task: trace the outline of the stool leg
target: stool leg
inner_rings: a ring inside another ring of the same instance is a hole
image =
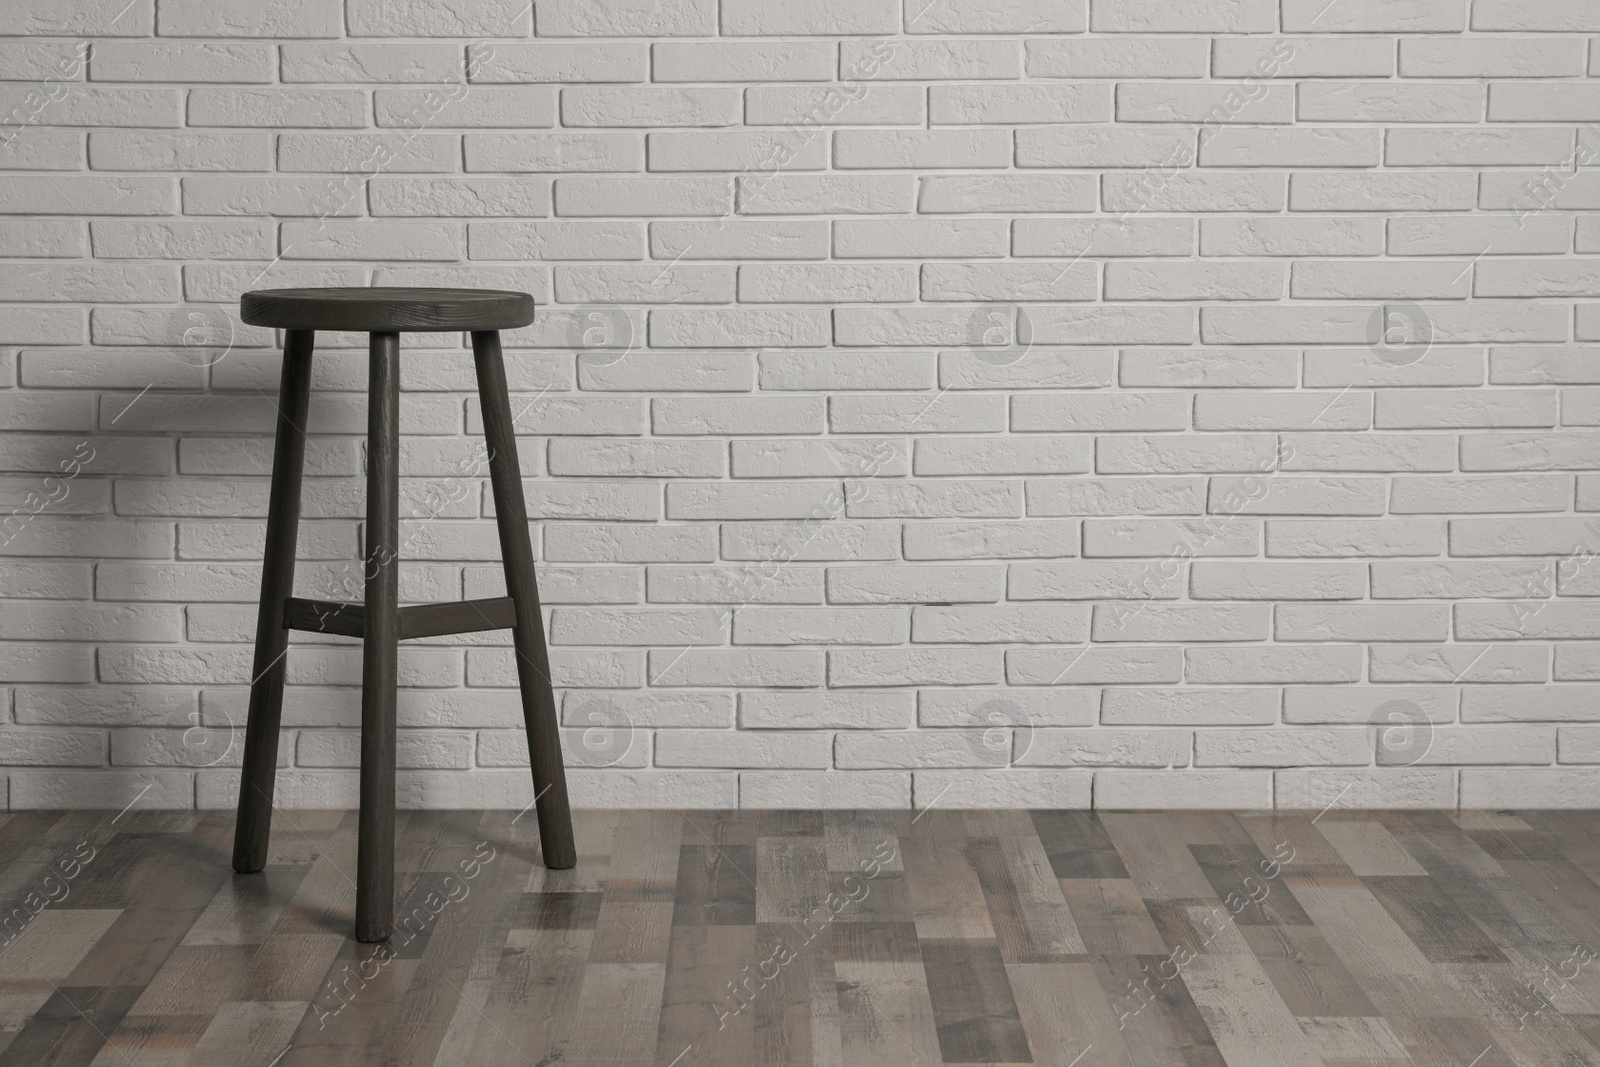
[[[535,578],[531,540],[498,331],[472,332],[475,362],[507,589],[515,605],[514,647],[530,757],[543,859],[548,868],[563,869],[575,866],[576,854],[548,657]]]
[[[285,682],[288,632],[284,627],[284,602],[292,595],[314,338],[312,330],[291,330],[286,333],[282,368],[252,679],[245,736],[232,865],[241,873],[259,872],[266,864],[271,822],[281,713]]]
[[[399,334],[373,333],[370,338],[367,498],[360,796],[357,875],[356,936],[362,943],[388,940],[393,926],[397,659],[399,628],[398,605],[398,480]]]

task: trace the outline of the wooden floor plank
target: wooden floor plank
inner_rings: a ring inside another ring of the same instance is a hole
[[[65,898],[40,909],[0,952],[0,1064],[162,1067],[480,1064],[810,1067],[1033,1063],[1080,1067],[1423,1067],[1574,1067],[1600,1063],[1600,959],[1577,962],[1573,949],[1600,942],[1600,814],[1332,811],[1322,815],[931,810],[917,812],[717,811],[577,812],[578,866],[543,869],[535,819],[525,811],[404,813],[397,839],[398,916],[451,896],[384,948],[352,942],[356,818],[345,811],[276,813],[269,870],[236,876],[228,864],[231,812],[17,813],[0,820],[0,884],[26,894],[51,864],[80,845],[93,854]],[[468,880],[461,864],[492,849]]]
[[[0,982],[31,980],[65,982],[123,914],[123,909],[76,909],[54,908],[40,913],[0,955]]]
[[[999,947],[996,941],[976,941],[921,939],[924,970],[941,1053],[946,1063],[1023,1063],[1032,1059],[1027,1040]]]
[[[1381,823],[1374,820],[1326,820],[1319,826],[1322,834],[1355,875],[1402,876],[1426,875],[1426,871],[1400,844]]]
[[[1367,996],[1387,1011],[1426,1016],[1467,1014],[1469,1006],[1435,969],[1432,964],[1408,938],[1370,891],[1360,888],[1295,887],[1293,893]]]
[[[870,1064],[879,1067],[942,1064],[938,1032],[922,963],[839,961],[835,963],[840,1011],[841,1043],[844,1061],[849,1064]]]
[[[1379,1011],[1317,928],[1298,926],[1252,926],[1238,929],[1293,1015],[1312,1017],[1363,1017],[1380,1015]]]
[[[1092,965],[1085,961],[1067,963],[1007,964],[1007,972],[1025,1033],[1028,1037],[1034,1063],[1054,1067],[1086,1062],[1101,1067],[1134,1067],[1115,1017],[1096,978]]]
[[[1196,1004],[1217,1047],[1229,1067],[1279,1067],[1286,1064],[1320,1065],[1322,1056],[1304,1034],[1254,956],[1217,954],[1198,956],[1183,968],[1183,983]]]
[[[1075,923],[1088,952],[1115,955],[1164,955],[1169,951],[1132,879],[1109,879],[1069,878],[1059,882]]]
[[[996,938],[980,879],[966,848],[965,828],[959,813],[934,811],[925,813],[911,834],[901,840],[912,911],[920,937],[989,940]]]
[[[1100,818],[1120,856],[1126,857],[1134,872],[1134,880],[1142,897],[1153,900],[1176,900],[1208,898],[1215,892],[1173,823],[1160,814],[1126,813],[1108,813]]]

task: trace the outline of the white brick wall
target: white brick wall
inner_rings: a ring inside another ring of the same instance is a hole
[[[1567,0],[535,0],[133,0],[10,0],[0,37],[0,767],[8,807],[230,805],[237,789],[280,338],[236,321],[241,290],[288,285],[481,285],[531,290],[539,320],[505,337],[575,799],[581,805],[1593,806],[1600,793],[1600,35],[1600,4]],[[413,601],[496,595],[503,588],[462,337],[405,339],[402,596]],[[409,644],[401,654],[401,803],[523,805],[531,796],[507,634]],[[364,339],[319,337],[298,591],[347,600],[360,595]],[[306,637],[292,650],[279,797],[291,807],[354,803],[359,652],[350,642]]]

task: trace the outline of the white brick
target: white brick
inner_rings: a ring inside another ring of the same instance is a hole
[[[1185,652],[1186,666],[1185,681],[1204,684],[1285,683],[1341,683],[1361,680],[1365,650],[1360,646],[1275,645],[1263,647],[1188,648]]]
[[[950,809],[1012,809],[1033,804],[1064,809],[1087,809],[1091,799],[1091,773],[1050,770],[1030,770],[1008,767],[1001,770],[915,771],[912,776],[915,794],[915,806],[926,809],[935,805]]]
[[[740,93],[734,88],[665,88],[566,88],[561,91],[561,117],[563,125],[570,127],[591,127],[727,126],[736,124],[740,117]]]
[[[1211,74],[1224,78],[1253,78],[1290,77],[1300,78],[1355,77],[1387,78],[1395,73],[1394,42],[1380,38],[1297,37],[1287,41],[1282,39],[1222,38],[1214,42]]]
[[[549,189],[541,183],[507,178],[480,177],[414,178],[382,176],[371,180],[369,194],[372,214],[388,216],[540,216],[550,213]]]
[[[675,171],[740,170],[781,166],[791,170],[823,170],[827,160],[827,145],[825,139],[785,132],[739,130],[726,132],[704,132],[696,131],[653,133],[647,135],[650,171]],[[694,125],[715,125],[711,123],[687,123]]]
[[[747,434],[756,435],[821,433],[825,419],[823,397],[774,397],[738,398],[659,397],[652,401],[652,429],[657,434]],[[768,476],[772,474],[752,473],[750,466],[741,467],[741,460],[748,464],[759,455],[764,442],[734,441],[732,471],[735,477]],[[793,476],[793,471],[777,470],[773,474]]]
[[[643,223],[591,222],[555,220],[533,222],[506,220],[497,220],[491,223],[470,222],[467,226],[469,255],[475,260],[580,260],[587,259],[638,260],[645,256],[645,232]]]
[[[979,475],[1084,473],[1091,468],[1091,454],[1087,441],[1073,437],[1044,437],[1013,440],[999,439],[924,438],[917,441],[913,470],[919,475]]]
[[[1002,599],[1005,576],[1003,568],[995,565],[917,565],[895,564],[887,566],[845,566],[829,568],[827,580],[828,601],[837,604],[895,603],[992,603]]]
[[[722,528],[722,552],[724,558],[732,560],[877,560],[898,558],[899,532],[898,524],[854,524],[832,521],[802,525],[777,523],[725,524]]]
[[[1295,112],[1294,96],[1288,85],[1275,85],[1257,82],[1152,83],[1124,82],[1118,84],[1116,94],[1116,121],[1121,122],[1181,122],[1211,125],[1237,122],[1255,124],[1294,122]]]
[[[929,120],[932,125],[945,125],[1099,123],[1111,120],[1111,96],[1108,86],[1091,83],[1054,84],[1028,83],[1013,85],[935,85],[929,91]]]
[[[793,353],[763,351],[758,354],[760,387],[765,390],[795,390],[868,391],[933,389],[937,384],[935,355],[931,352],[892,352],[874,351],[869,354],[845,349],[833,349],[813,352]]]
[[[1336,128],[1207,127],[1201,138],[1200,162],[1202,166],[1237,167],[1282,166],[1309,167],[1344,167],[1377,166],[1380,154],[1380,138],[1375,130]]]
[[[556,42],[532,43],[500,43],[481,53],[469,53],[469,73],[472,81],[522,84],[532,82],[570,83],[593,82],[644,82],[650,65],[644,44]]]
[[[1195,157],[1196,132],[1189,126],[1106,125],[1059,128],[1046,126],[1022,128],[1016,131],[1016,162],[1019,167],[1142,167],[1174,171],[1193,164]],[[1146,185],[1164,184],[1173,175],[1164,173],[1157,176],[1145,176]]]
[[[851,72],[859,71],[862,80],[902,80],[925,81],[948,80],[1017,79],[1022,75],[1021,57],[1013,42],[1005,40],[913,40],[896,42],[887,60],[880,58],[881,42],[846,41],[841,43],[840,68],[849,79]]]
[[[255,43],[124,42],[104,41],[94,46],[89,73],[91,80],[116,82],[263,83],[272,81],[274,55],[271,45]]]
[[[1088,611],[1076,605],[1023,604],[971,607],[918,606],[912,613],[911,639],[918,643],[969,644],[997,643],[1046,644],[1078,644],[1088,639],[1089,629]]]
[[[722,5],[720,31],[727,36],[794,35],[893,34],[900,29],[900,4],[897,0],[818,0],[802,7],[768,0],[726,0]]]
[[[1114,687],[1104,691],[1101,720],[1104,724],[1114,726],[1196,726],[1271,725],[1277,721],[1280,701],[1279,690],[1272,688],[1219,689],[1215,688],[1177,689],[1149,689]]]
[[[1287,32],[1353,33],[1390,32],[1412,33],[1461,31],[1466,28],[1464,13],[1448,0],[1348,0],[1331,9],[1318,0],[1284,0],[1283,29]]]
[[[1209,70],[1209,42],[1201,38],[1060,38],[1038,37],[1025,40],[1027,75],[1036,78],[1204,78]],[[1035,24],[1018,32],[1040,33],[1048,30]]]
[[[828,343],[829,326],[824,309],[685,309],[655,309],[650,312],[650,344],[666,348],[691,348],[822,347]]]
[[[1134,606],[1123,604],[1098,604],[1094,609],[1093,639],[1097,642],[1136,641],[1143,642],[1186,642],[1265,640],[1269,629],[1269,614],[1266,605],[1149,605],[1141,603]]]
[[[1369,671],[1370,679],[1375,682],[1432,683],[1448,684],[1485,682],[1491,683],[1540,682],[1549,681],[1549,649],[1544,646],[1485,646],[1473,644],[1431,645],[1408,645],[1373,646]]]
[[[1012,400],[1012,429],[1020,431],[1125,431],[1176,430],[1186,428],[1188,421],[1188,405],[1185,397],[1174,394],[1152,393],[1108,393],[1080,395],[1017,395]],[[1160,439],[1145,438],[1139,440],[1145,447],[1160,447]],[[1101,439],[1102,447],[1111,439]]]
[[[1380,220],[1357,217],[1268,218],[1201,218],[1200,223],[1200,255],[1208,256],[1377,255],[1383,246],[1383,226]]]
[[[903,551],[906,559],[993,559],[1072,556],[1078,552],[1078,528],[1076,522],[1060,521],[1024,522],[1013,520],[990,522],[921,522],[908,525],[905,530]]]
[[[1286,723],[1331,724],[1360,724],[1404,722],[1439,724],[1455,721],[1459,692],[1454,687],[1382,686],[1324,687],[1289,687],[1284,690],[1283,718]],[[1402,716],[1401,720],[1390,719],[1390,711]],[[1407,705],[1384,710],[1387,704]]]
[[[604,171],[638,171],[644,168],[644,136],[636,132],[588,130],[527,133],[468,133],[463,136],[466,171],[519,172],[526,173]]]
[[[342,30],[342,10],[314,0],[273,0],[269,3],[249,2],[245,0],[172,0],[162,5],[159,15],[158,30],[164,36],[191,37],[289,37],[296,38],[339,37]]]
[[[1009,572],[1007,596],[1014,600],[1041,600],[1074,599],[1097,600],[1111,598],[1174,599],[1181,595],[1182,583],[1165,568],[1146,562],[1121,563],[1093,561],[1074,562],[1066,564],[1013,564]]]
[[[1366,729],[1308,728],[1266,730],[1251,728],[1239,729],[1198,730],[1195,735],[1195,767],[1286,767],[1350,765],[1365,766],[1371,763],[1373,738]]]
[[[1458,166],[1467,164],[1493,166],[1543,163],[1554,165],[1572,156],[1571,140],[1566,131],[1535,127],[1524,129],[1463,129],[1459,127],[1432,128],[1392,129],[1387,132],[1384,151],[1386,163],[1391,166]],[[1500,220],[1469,220],[1488,224]]]
[[[1180,171],[1173,174],[1109,173],[1103,177],[1102,207],[1105,211],[1132,214],[1147,212],[1275,212],[1284,209],[1285,181],[1281,175]],[[1295,175],[1296,181],[1324,176],[1316,174]]]
[[[1368,122],[1476,122],[1484,117],[1484,91],[1481,85],[1468,83],[1342,82],[1308,83],[1299,84],[1296,117],[1301,121]]]
[[[1267,0],[1230,0],[1220,3],[1215,0],[1180,0],[1176,3],[1160,3],[1155,0],[1122,0],[1118,3],[1098,6],[1093,10],[1091,28],[1096,32],[1162,32],[1233,33],[1270,32],[1276,29],[1276,5]]]
[[[1095,806],[1097,810],[1229,809],[1262,809],[1271,807],[1273,802],[1272,772],[1201,770],[1179,772],[1170,770],[1102,770],[1095,773]]]
[[[741,645],[796,645],[800,644],[899,645],[906,641],[909,630],[906,609],[898,607],[831,608],[741,608],[733,615],[733,643]]]
[[[827,257],[829,237],[827,224],[811,221],[764,220],[760,221],[732,220],[725,217],[713,222],[653,222],[649,224],[651,255],[660,260],[741,259],[823,259]],[[798,302],[800,293],[790,299],[783,302]]]
[[[802,519],[831,510],[830,503],[844,496],[836,483],[799,482],[795,483],[746,482],[742,483],[711,482],[703,483],[677,482],[669,485],[667,492],[667,518],[672,519],[729,519],[733,520]]]
[[[1399,46],[1399,73],[1405,77],[1466,78],[1579,77],[1584,71],[1582,42],[1575,39],[1542,40],[1530,38],[1496,40],[1486,37],[1457,38],[1421,37],[1401,40]]]
[[[828,654],[828,683],[830,687],[887,687],[911,685],[993,685],[1001,680],[1002,667],[1001,652],[997,649],[953,648],[917,648],[913,649],[863,649],[831,650]]]
[[[687,36],[711,34],[715,32],[716,6],[712,0],[670,0],[666,4],[649,0],[545,0],[537,12],[537,31],[542,36]]]
[[[326,89],[310,90],[277,88],[253,89],[200,88],[189,91],[187,107],[188,123],[193,126],[302,127],[328,127],[361,128],[367,124],[368,106],[366,93],[358,90]]]
[[[749,215],[824,214],[886,214],[911,210],[916,184],[915,176],[907,174],[860,175],[827,174],[822,175],[775,174],[771,175],[740,175],[737,180],[738,212]]]
[[[1286,770],[1274,772],[1276,806],[1289,810],[1314,810],[1379,808],[1402,809],[1451,809],[1455,807],[1454,772],[1450,770],[1397,768],[1372,771]]]
[[[9,258],[77,258],[86,254],[89,246],[85,236],[88,229],[83,222],[68,220],[26,220],[0,221],[0,253]]]
[[[1002,168],[1008,165],[1012,156],[1010,131],[996,129],[966,130],[862,131],[844,130],[834,134],[834,163],[840,169],[937,168]]]
[[[1272,520],[1267,523],[1266,542],[1268,556],[1280,557],[1434,556],[1442,551],[1443,531],[1441,522],[1428,520]]]
[[[1554,569],[1549,562],[1493,561],[1455,562],[1397,562],[1382,561],[1371,564],[1373,599],[1460,598],[1514,598],[1549,594],[1556,581]]]
[[[905,0],[905,29],[907,33],[928,34],[944,33],[1013,34],[1040,33],[1082,33],[1087,27],[1085,4],[1076,0],[1053,4],[1043,8],[1033,0],[985,0],[958,5],[928,4]]]
[[[1152,261],[1124,261],[1107,263],[1105,270],[1105,298],[1111,300],[1277,300],[1285,294],[1285,274],[1282,264],[1267,262],[1224,262],[1197,260]]]
[[[1195,599],[1216,600],[1338,600],[1361,599],[1365,593],[1367,569],[1364,564],[1344,564],[1196,561],[1190,567],[1190,596]]]
[[[1109,349],[1050,349],[1028,345],[1025,351],[1008,343],[1013,334],[1020,334],[1025,342],[1032,316],[1024,309],[1018,309],[1014,325],[1006,329],[1009,309],[984,309],[988,327],[1001,326],[1000,332],[980,334],[975,349],[940,352],[940,385],[945,388],[962,390],[1004,387],[1021,389],[1076,388],[1107,386],[1113,382],[1112,366],[1113,355]],[[1019,358],[1007,362],[1014,353]],[[999,344],[985,344],[992,339]]]
[[[1487,0],[1481,6],[1473,9],[1471,28],[1475,30],[1508,30],[1539,31],[1543,30],[1590,31],[1600,30],[1600,18],[1583,3],[1566,0],[1544,4],[1534,4],[1524,0]]]
[[[170,215],[176,213],[176,183],[169,177],[54,176],[10,175],[0,187],[0,212],[10,215]]]
[[[788,603],[819,604],[823,602],[823,573],[821,568],[794,566],[789,561],[798,557],[782,552],[752,554],[749,558],[761,560],[756,567],[650,567],[647,577],[648,598],[651,602],[674,603]],[[803,544],[798,536],[786,544]]]
[[[1418,171],[1414,172],[1310,172],[1295,174],[1290,184],[1289,207],[1291,211],[1420,211],[1467,210],[1474,206],[1476,195],[1475,176],[1467,173]]]
[[[1138,478],[1082,478],[1030,480],[1026,486],[1029,515],[1089,515],[1172,514],[1189,515],[1200,514],[1204,509],[1204,482],[1197,478],[1142,477]]]
[[[834,81],[836,69],[836,49],[831,42],[784,41],[780,45],[763,42],[686,41],[654,43],[651,50],[653,80],[659,82],[745,82],[754,76],[777,81]]]
[[[781,125],[804,132],[805,139],[825,142],[826,136],[819,128],[831,126],[893,126],[922,125],[924,118],[924,91],[919,87],[886,85],[853,87],[845,92],[835,87],[819,88],[800,86],[754,86],[745,91],[744,122],[753,126]]]
[[[1006,652],[1007,682],[1013,685],[1067,685],[1141,683],[1151,684],[1176,683],[1182,676],[1182,650],[1178,648],[1125,646],[1110,648],[1092,648],[1060,650],[1036,649],[1019,649]]]
[[[1087,219],[1023,219],[1013,222],[1012,254],[1019,257],[1050,256],[1065,258],[1131,256],[1190,255],[1194,249],[1194,225],[1186,219],[1125,219],[1118,221]]]
[[[911,804],[911,775],[906,772],[832,772],[746,771],[739,774],[739,802],[742,807],[757,809],[849,810],[910,808]]]
[[[743,303],[784,303],[794,301],[825,303],[855,303],[904,302],[916,299],[918,290],[917,274],[914,266],[897,264],[819,263],[815,264],[744,264],[738,270],[738,298]]]
[[[343,42],[336,44],[284,44],[280,46],[280,76],[284,83],[340,83],[436,83],[459,82],[463,76],[463,53],[459,46],[442,43],[431,44],[421,43],[392,44],[357,42]],[[496,46],[497,53],[506,46]]]
[[[1460,803],[1463,808],[1488,809],[1574,809],[1587,807],[1600,778],[1596,768],[1464,768],[1461,772]]]
[[[1281,641],[1440,641],[1448,636],[1449,620],[1445,605],[1284,604],[1276,606],[1274,618],[1274,639]]]

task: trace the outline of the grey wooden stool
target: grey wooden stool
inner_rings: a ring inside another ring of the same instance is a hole
[[[393,925],[397,648],[400,639],[512,628],[544,863],[550,868],[571,868],[576,855],[523,491],[498,330],[529,325],[535,308],[531,296],[522,292],[414,288],[333,288],[252,291],[240,300],[243,323],[286,330],[255,651],[233,859],[237,872],[260,872],[267,859],[289,629],[330,632],[364,639],[356,935],[363,943],[388,939]],[[404,607],[398,605],[399,332],[471,332],[507,591],[506,597]],[[292,596],[314,335],[315,330],[367,331],[370,345],[364,604],[320,602]]]

